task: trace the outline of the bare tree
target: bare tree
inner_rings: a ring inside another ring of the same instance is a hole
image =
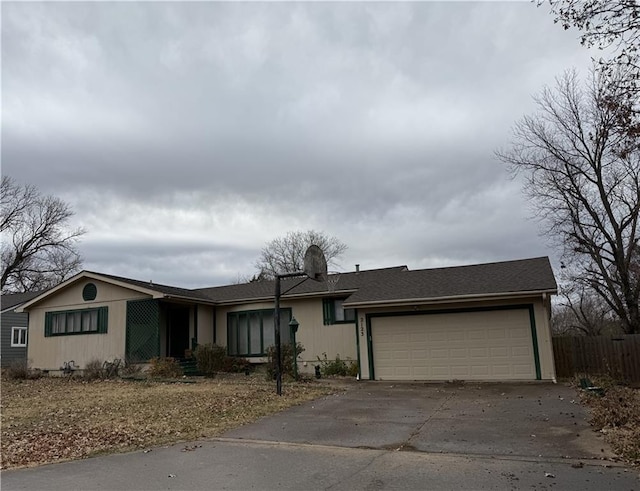
[[[304,268],[304,255],[307,248],[314,243],[324,252],[328,265],[337,266],[336,259],[347,250],[347,246],[335,237],[326,235],[325,233],[312,230],[289,232],[284,236],[277,238],[269,242],[261,251],[260,256],[255,265],[258,271],[257,279],[272,279],[276,274],[300,271]]]
[[[581,38],[581,43],[588,47],[608,48],[613,51],[614,57],[609,63],[625,65],[635,67],[636,79],[640,68],[640,3],[636,0],[547,0],[555,17],[554,22],[561,24],[565,30],[574,27],[582,31]],[[539,0],[538,4],[545,3]]]
[[[605,56],[596,61],[597,70],[608,80],[610,102],[619,106],[621,119],[629,122],[626,127],[627,131],[636,132],[640,131],[640,3],[636,0],[548,0],[552,12],[555,16],[554,22],[561,23],[565,30],[574,27],[581,31],[581,43],[585,46],[599,48]],[[543,4],[544,0],[539,0],[538,5]]]
[[[622,331],[619,320],[608,304],[600,297],[585,289],[583,285],[573,283],[562,292],[562,300],[558,305],[554,306],[552,318],[552,328],[555,333],[563,335],[578,335],[595,336],[609,334],[620,334]]]
[[[77,240],[86,232],[80,228],[72,230],[68,229],[68,221],[74,215],[68,204],[54,196],[44,196],[32,185],[18,185],[10,176],[2,176],[1,188],[0,233],[2,233],[1,259],[2,267],[1,286],[2,293],[38,290],[52,286],[69,277],[81,268],[81,259],[76,247]]]
[[[638,225],[640,210],[640,132],[632,132],[623,126],[625,108],[615,103],[616,84],[609,85],[610,78],[594,70],[587,84],[581,84],[575,72],[568,72],[558,80],[555,89],[545,88],[535,100],[539,111],[534,115],[525,117],[515,125],[511,150],[497,152],[497,156],[508,165],[513,173],[524,177],[524,190],[546,228],[546,233],[564,248],[563,258],[572,280],[602,298],[620,319],[625,333],[640,333],[640,317],[639,304],[640,282],[631,269],[637,257]]]

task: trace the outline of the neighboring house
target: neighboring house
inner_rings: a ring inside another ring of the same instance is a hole
[[[330,360],[338,356],[359,361],[361,379],[399,380],[555,380],[550,327],[550,296],[558,291],[548,257],[476,265],[411,271],[406,266],[335,274],[323,283],[301,278],[282,280],[281,317],[282,342],[290,341],[289,322],[294,316],[300,325],[295,339],[305,346],[299,369],[310,372],[325,352]],[[214,343],[226,347],[230,356],[241,356],[257,363],[266,361],[265,351],[274,341],[274,281],[266,281],[199,289],[184,289],[92,272],[84,271],[23,305],[30,314],[29,358],[35,368],[57,371],[65,361],[74,360],[81,368],[92,359],[124,358],[130,361],[144,362],[155,356],[185,357],[198,343]]]
[[[0,364],[3,368],[11,366],[13,363],[26,362],[27,358],[28,324],[28,314],[25,312],[19,312],[14,311],[28,301],[43,293],[43,291],[31,292],[11,294],[3,294],[0,298],[1,307],[0,318]]]

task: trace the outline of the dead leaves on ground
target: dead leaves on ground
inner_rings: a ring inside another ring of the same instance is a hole
[[[615,452],[627,461],[636,465],[640,465],[640,390],[627,387],[615,387],[608,388],[602,397],[587,393],[582,393],[582,401],[591,407],[591,413],[590,422],[593,427],[603,433]]]
[[[135,449],[174,442],[216,436],[227,430],[253,421],[258,418],[329,393],[330,389],[325,386],[313,384],[288,384],[281,397],[276,395],[274,385],[259,377],[239,378],[204,380],[189,384],[115,380],[87,382],[79,380],[53,378],[19,381],[2,380],[1,428],[2,469],[35,465],[63,460],[83,458],[94,454]]]

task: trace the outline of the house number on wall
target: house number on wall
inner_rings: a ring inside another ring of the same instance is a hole
[[[360,327],[359,325],[360,331],[360,336],[364,336],[364,320],[361,316],[360,321]]]

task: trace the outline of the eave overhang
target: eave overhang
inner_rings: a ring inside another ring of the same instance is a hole
[[[397,299],[387,300],[344,302],[342,307],[349,308],[388,307],[418,305],[440,304],[445,303],[458,303],[470,301],[483,301],[502,300],[510,298],[518,298],[551,295],[557,294],[557,289],[542,290],[485,294],[475,294],[434,297]]]
[[[281,296],[281,300],[311,299],[314,298],[322,298],[330,296],[339,296],[350,295],[357,291],[356,289],[351,289],[347,290],[323,291],[295,294],[285,294]],[[215,302],[216,305],[221,306],[244,304],[250,303],[269,302],[274,301],[274,295],[269,295],[269,296],[245,298],[219,301]]]
[[[147,287],[136,285],[123,281],[91,272],[83,271],[36,297],[24,303],[14,311],[21,313],[50,296],[80,281],[87,279],[97,280],[106,283],[148,295],[154,299],[178,300],[209,305],[216,305],[216,301],[196,297],[192,297],[173,294],[169,294],[155,290],[152,283]]]

